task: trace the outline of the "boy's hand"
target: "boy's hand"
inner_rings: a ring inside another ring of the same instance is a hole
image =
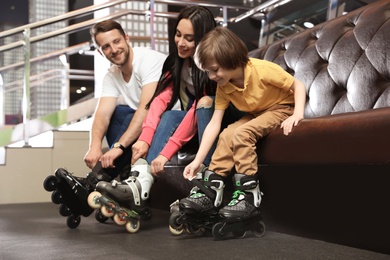
[[[287,135],[292,131],[293,127],[297,125],[303,118],[304,117],[298,116],[297,116],[293,114],[293,115],[289,117],[284,121],[282,122],[281,127],[282,129],[283,127],[283,132],[286,136]]]
[[[201,166],[201,164],[194,161],[193,161],[188,165],[186,166],[183,172],[183,176],[185,179],[189,179],[190,180],[197,176],[196,175],[198,171],[198,170]]]

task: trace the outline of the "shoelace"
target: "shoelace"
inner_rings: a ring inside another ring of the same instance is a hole
[[[200,191],[198,191],[193,193],[189,196],[193,198],[198,198],[204,196],[204,193]]]
[[[243,191],[237,190],[233,192],[232,199],[228,205],[231,206],[236,204],[240,201],[239,200],[240,195],[245,195],[245,193]]]

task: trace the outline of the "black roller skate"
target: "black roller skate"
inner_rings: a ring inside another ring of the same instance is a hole
[[[213,225],[220,220],[220,216],[218,215],[218,211],[222,202],[224,183],[222,177],[209,170],[205,170],[202,174],[202,172],[198,173],[196,179],[190,180],[193,182],[194,186],[188,197],[176,202],[171,205],[171,213],[169,223],[170,232],[174,235],[178,235],[182,234],[184,230],[190,234],[195,234],[199,232],[204,232],[212,229]]]
[[[112,217],[115,223],[119,225],[126,225],[126,230],[130,233],[136,233],[140,227],[140,219],[147,220],[151,218],[151,211],[145,205],[149,197],[149,193],[154,180],[153,176],[150,173],[150,167],[144,159],[140,159],[132,166],[132,170],[129,178],[123,181],[119,182],[115,180],[110,183],[103,181],[98,183],[96,187],[96,191],[92,192],[88,197],[88,203],[92,208],[99,209],[103,216],[108,217],[106,218]]]
[[[215,239],[220,240],[225,239],[230,232],[235,237],[241,238],[245,237],[247,231],[251,230],[256,237],[260,237],[264,235],[265,231],[265,227],[260,214],[261,193],[259,187],[258,180],[253,176],[248,176],[236,173],[234,176],[234,185],[236,190],[233,194],[231,202],[220,210],[219,213],[223,220],[214,225],[212,229],[212,233]]]
[[[107,180],[111,180],[110,176],[104,173],[99,173],[94,171],[88,174],[86,178],[77,177],[63,168],[58,168],[53,175],[49,175],[43,182],[44,189],[47,191],[52,192],[51,199],[54,204],[59,204],[59,214],[67,218],[67,226],[72,229],[77,228],[79,225],[81,220],[81,216],[88,217],[94,210],[88,205],[87,200],[88,195],[93,191],[98,181]]]

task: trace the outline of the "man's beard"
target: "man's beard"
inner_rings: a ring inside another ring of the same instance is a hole
[[[113,59],[109,60],[112,61],[110,62],[118,66],[122,66],[126,64],[127,63],[129,59],[129,56],[130,52],[128,48],[127,50],[125,50],[123,51],[124,57],[124,58],[123,62],[118,63]]]

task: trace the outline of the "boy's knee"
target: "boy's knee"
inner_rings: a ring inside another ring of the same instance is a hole
[[[197,109],[202,108],[211,108],[213,104],[213,99],[209,96],[205,96],[201,98],[197,103],[197,107],[196,107]]]

